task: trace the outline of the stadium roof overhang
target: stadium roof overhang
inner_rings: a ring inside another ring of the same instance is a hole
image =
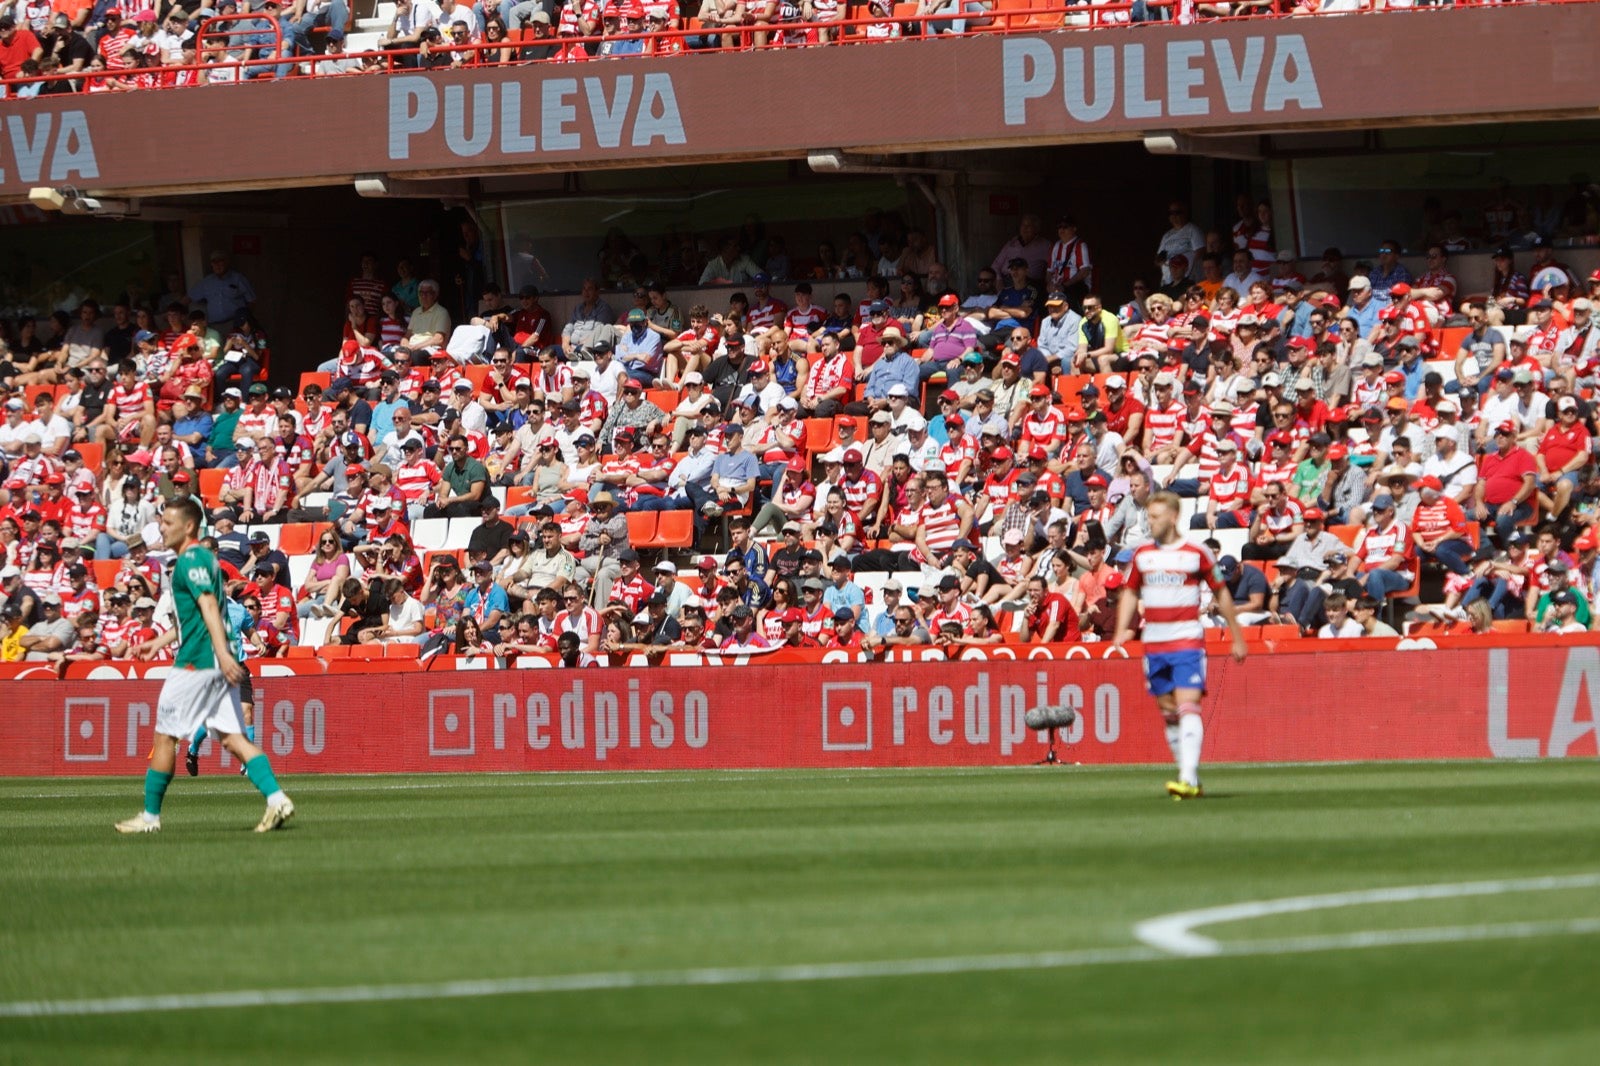
[[[1501,8],[1427,8],[1370,16],[1267,19],[1185,26],[1150,26],[626,61],[531,65],[45,98],[9,104],[0,145],[0,202],[61,200],[93,214],[93,203],[134,197],[364,182],[369,195],[414,195],[443,179],[558,171],[818,157],[889,165],[908,152],[1140,140],[1153,150],[1251,159],[1267,134],[1597,117],[1600,95],[1590,74],[1595,5],[1541,4]],[[192,150],[151,130],[233,130],[238,136]]]

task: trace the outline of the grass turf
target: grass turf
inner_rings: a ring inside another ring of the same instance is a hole
[[[407,983],[560,974],[913,958],[1130,946],[1134,921],[1173,911],[1247,900],[1388,886],[1600,871],[1600,764],[1585,762],[1210,769],[1206,802],[1171,804],[1154,769],[800,772],[289,779],[300,814],[287,832],[254,837],[259,798],[211,761],[199,782],[176,781],[159,836],[117,838],[109,823],[138,809],[138,780],[0,781],[0,1001]],[[0,1021],[0,1062],[556,1061],[561,1062],[1236,1062],[1590,1062],[1600,1031],[1595,935],[949,975],[549,993],[449,1000],[310,1005]],[[1219,939],[1600,916],[1600,891],[1592,889],[1355,908],[1215,927]]]

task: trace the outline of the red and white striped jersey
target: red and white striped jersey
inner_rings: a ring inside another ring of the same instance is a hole
[[[395,487],[407,504],[419,502],[425,499],[434,485],[440,481],[441,475],[437,467],[429,460],[421,459],[413,463],[404,463],[394,470],[393,478]]]
[[[1167,447],[1177,442],[1186,411],[1183,404],[1174,400],[1164,407],[1154,404],[1147,407],[1145,424],[1150,434],[1150,450],[1156,450]]]
[[[1352,403],[1359,407],[1379,405],[1385,402],[1387,395],[1387,388],[1380,373],[1374,380],[1369,381],[1364,377],[1357,379],[1352,387]]]
[[[1271,230],[1263,227],[1254,229],[1247,237],[1244,246],[1251,254],[1253,271],[1261,275],[1269,275],[1275,260],[1275,252]]]
[[[1203,584],[1214,592],[1221,586],[1213,553],[1202,545],[1185,542],[1164,545],[1152,541],[1133,550],[1127,589],[1140,596],[1144,619],[1142,640],[1146,653],[1157,654],[1204,649],[1204,631],[1200,617]]]
[[[1089,271],[1082,281],[1092,293],[1095,289],[1093,268],[1087,244],[1079,238],[1075,237],[1068,241],[1056,241],[1052,247],[1048,263],[1048,274],[1051,285],[1060,286],[1067,279],[1085,270]]]
[[[839,486],[845,498],[847,509],[859,514],[868,501],[877,499],[881,492],[881,482],[877,475],[871,470],[864,469],[858,478],[841,477]]]
[[[771,296],[763,303],[751,305],[746,322],[747,331],[765,330],[779,323],[784,317],[787,311],[787,305]]]
[[[571,369],[564,364],[557,364],[553,372],[547,374],[542,368],[532,379],[533,395],[537,397],[554,396],[558,398],[574,384]]]
[[[1466,537],[1467,523],[1463,509],[1455,500],[1442,496],[1432,504],[1419,504],[1413,513],[1411,524],[1415,535],[1431,539],[1448,533],[1460,537]]]
[[[1053,406],[1046,409],[1042,417],[1031,410],[1022,418],[1019,448],[1024,452],[1036,445],[1050,449],[1066,439],[1067,431],[1065,417],[1059,409]]]
[[[805,308],[796,307],[791,309],[784,315],[783,322],[785,329],[792,333],[796,331],[804,331],[808,334],[817,330],[826,319],[826,313],[818,306],[813,304]]]
[[[1251,477],[1246,465],[1236,461],[1229,470],[1225,471],[1219,466],[1211,476],[1209,498],[1216,502],[1219,510],[1234,509],[1235,505],[1242,511],[1247,511],[1251,489]]]
[[[1246,406],[1236,408],[1230,420],[1230,430],[1242,441],[1247,441],[1252,438],[1257,428],[1257,420],[1260,405],[1257,401]]]
[[[1362,571],[1369,571],[1378,567],[1393,555],[1402,555],[1406,561],[1396,572],[1408,579],[1412,576],[1410,563],[1414,556],[1414,547],[1410,531],[1404,523],[1394,522],[1384,529],[1369,528],[1363,531],[1355,546],[1355,551],[1360,558]]]
[[[1287,505],[1282,511],[1269,507],[1265,507],[1258,511],[1256,517],[1264,529],[1276,536],[1290,531],[1297,522],[1301,521],[1302,507],[1298,500],[1286,497],[1284,501]]]
[[[1236,307],[1230,313],[1217,310],[1210,312],[1208,336],[1209,340],[1213,342],[1219,341],[1231,335],[1237,327],[1237,323],[1243,312]]]
[[[948,550],[961,536],[962,515],[956,504],[953,492],[940,504],[924,503],[917,513],[917,522],[922,527],[925,540],[931,551],[940,552]]]
[[[1274,463],[1264,460],[1258,466],[1257,485],[1276,484],[1288,484],[1293,478],[1296,466],[1292,460],[1287,460],[1282,463]]]
[[[141,381],[131,389],[125,389],[120,382],[112,388],[108,402],[116,407],[119,416],[123,417],[142,412],[146,404],[151,401],[152,395],[148,384]]]

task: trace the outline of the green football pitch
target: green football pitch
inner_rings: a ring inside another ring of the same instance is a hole
[[[1517,1063],[1594,1062],[1600,1036],[1600,763],[1574,762],[1209,768],[1206,800],[1175,805],[1161,794],[1162,768],[1064,768],[285,779],[299,811],[289,830],[254,836],[260,798],[212,761],[199,781],[175,781],[159,836],[117,837],[110,824],[138,810],[138,779],[0,781],[0,1062],[656,1062]]]

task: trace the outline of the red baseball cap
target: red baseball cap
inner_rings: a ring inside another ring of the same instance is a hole
[[[341,354],[347,356],[354,355],[359,351],[360,347],[359,343],[353,339],[346,339],[341,346]]]
[[[1380,312],[1379,317],[1380,321],[1387,322],[1399,320],[1401,313],[1397,308],[1389,307]]]
[[[993,450],[992,454],[992,458],[997,461],[1001,461],[1008,460],[1013,458],[1013,453],[1011,449],[1005,445],[1001,445]]]
[[[845,450],[841,460],[846,464],[861,463],[864,459],[864,453],[858,448],[853,446]]]
[[[750,365],[749,371],[751,375],[754,375],[768,372],[771,368],[765,361],[757,360]]]
[[[1515,434],[1518,428],[1516,423],[1507,419],[1498,424],[1495,428],[1495,432],[1500,433]]]
[[[836,423],[840,428],[847,427],[854,428],[859,424],[854,416],[845,415],[837,419]]]
[[[1082,423],[1086,421],[1087,417],[1084,411],[1077,408],[1073,408],[1066,411],[1065,416],[1066,421],[1070,424]]]
[[[1307,521],[1322,521],[1327,517],[1322,509],[1315,507],[1305,508],[1302,514],[1302,518]]]
[[[1281,431],[1275,431],[1267,435],[1266,442],[1271,445],[1280,445],[1289,446],[1293,444],[1292,436],[1288,433]]]
[[[1383,378],[1384,382],[1389,385],[1404,384],[1406,379],[1404,374],[1398,371],[1388,371]]]
[[[1020,356],[1014,352],[1007,352],[999,361],[1000,365],[1020,366]]]
[[[170,479],[174,484],[187,484],[191,480],[189,474],[183,470],[179,470],[172,475]]]
[[[1390,296],[1398,298],[1410,295],[1411,291],[1411,287],[1406,282],[1396,282],[1390,288]]]
[[[1337,310],[1341,308],[1342,304],[1339,298],[1335,295],[1330,293],[1324,296],[1321,302],[1321,306],[1326,309],[1333,310]]]
[[[1085,487],[1093,488],[1107,488],[1108,484],[1105,478],[1097,473],[1092,475],[1084,480]]]
[[[1297,337],[1289,341],[1288,347],[1314,353],[1316,349],[1316,343],[1311,338],[1305,337]]]
[[[1041,445],[1035,445],[1029,450],[1028,457],[1030,461],[1047,461],[1049,457],[1047,449]]]
[[[1335,460],[1342,460],[1348,458],[1348,448],[1343,443],[1337,443],[1330,446],[1328,450],[1328,457],[1330,461]]]
[[[782,612],[781,619],[784,624],[788,624],[802,622],[805,620],[805,615],[803,610],[797,607],[791,607]]]
[[[1425,488],[1440,492],[1443,490],[1443,484],[1437,476],[1429,475],[1422,478],[1418,483],[1418,489]]]
[[[1103,583],[1103,587],[1108,590],[1115,589],[1120,589],[1125,583],[1125,576],[1119,571],[1115,571],[1106,577]]]
[[[1034,385],[1030,391],[1030,398],[1044,398],[1052,396],[1052,392],[1049,386],[1042,383]]]
[[[953,389],[947,389],[939,394],[939,399],[955,402],[959,402],[961,398],[960,394]]]
[[[947,293],[940,297],[938,304],[941,308],[946,307],[959,307],[959,297],[954,293]]]
[[[1600,269],[1596,269],[1589,274],[1588,280],[1592,282],[1600,282]]]

